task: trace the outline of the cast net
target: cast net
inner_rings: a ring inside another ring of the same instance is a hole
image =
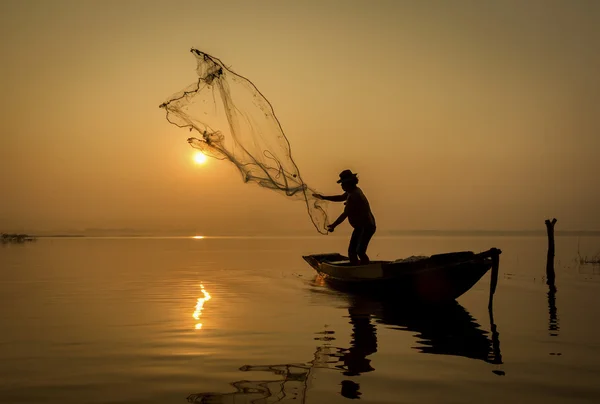
[[[190,49],[196,59],[198,80],[159,106],[166,110],[166,117],[169,122],[181,128],[187,128],[196,135],[187,139],[190,145],[210,157],[223,160],[227,160],[236,165],[241,173],[244,183],[252,182],[285,195],[290,198],[304,202],[311,220],[317,230],[326,235],[327,218],[325,202],[312,196],[315,191],[309,188],[303,181],[298,168],[292,157],[290,144],[270,103],[251,81],[228,68],[218,59],[196,49]]]

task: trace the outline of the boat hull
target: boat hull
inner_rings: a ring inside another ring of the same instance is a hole
[[[309,255],[303,257],[331,287],[344,292],[379,296],[384,295],[393,298],[407,300],[417,300],[430,303],[440,303],[453,301],[473,287],[492,267],[501,251],[495,248],[482,253],[462,252],[440,254],[429,257],[415,257],[411,259],[392,261],[378,261],[362,266],[351,266],[346,257],[336,253]]]

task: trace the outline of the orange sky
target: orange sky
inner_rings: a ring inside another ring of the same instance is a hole
[[[324,193],[338,193],[337,174],[346,167],[358,172],[381,229],[542,229],[545,217],[558,217],[562,229],[600,230],[600,158],[600,2],[590,1],[513,1],[491,2],[461,1],[304,1],[300,2],[192,1],[4,1],[0,2],[1,99],[0,148],[0,231],[57,232],[97,228],[128,228],[144,230],[191,230],[206,234],[269,232],[316,232],[301,202],[292,202],[274,192],[243,183],[233,164],[212,160],[202,166],[193,165],[193,150],[186,142],[189,132],[169,124],[159,104],[197,79],[191,47],[208,52],[253,82],[272,104],[292,147],[292,152],[306,183]],[[332,204],[330,212],[335,218],[343,206]]]

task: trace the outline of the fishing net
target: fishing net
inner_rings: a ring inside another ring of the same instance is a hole
[[[253,182],[261,186],[278,192],[292,199],[304,201],[313,224],[320,233],[327,234],[327,225],[326,202],[316,199],[311,195],[316,192],[309,188],[302,179],[298,168],[292,157],[290,144],[274,112],[273,107],[251,81],[227,68],[220,60],[196,49],[190,49],[196,59],[198,80],[159,106],[166,110],[166,117],[169,122],[181,128],[187,128],[196,135],[187,139],[189,144],[206,155],[215,158],[232,162],[240,170],[244,183]]]

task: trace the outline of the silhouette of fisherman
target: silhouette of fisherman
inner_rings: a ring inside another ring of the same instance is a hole
[[[327,228],[328,232],[333,232],[335,228],[347,218],[350,224],[354,229],[349,243],[348,254],[351,264],[355,265],[359,264],[364,265],[370,262],[369,258],[366,253],[368,245],[376,230],[376,225],[374,216],[370,208],[369,202],[363,192],[357,185],[359,181],[357,175],[350,170],[346,169],[339,174],[339,180],[336,182],[340,184],[345,194],[330,196],[326,196],[319,194],[313,194],[314,198],[337,202],[345,202],[345,208],[342,214],[331,224]]]

